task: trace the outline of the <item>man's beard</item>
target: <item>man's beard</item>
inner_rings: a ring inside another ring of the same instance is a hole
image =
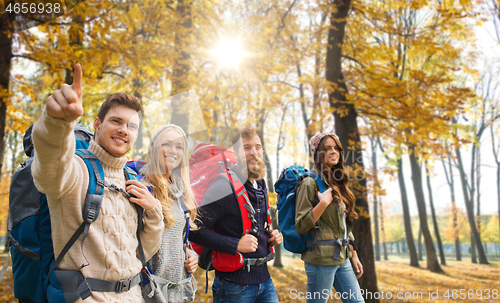
[[[260,180],[264,178],[265,172],[265,165],[264,160],[256,156],[253,157],[246,160],[247,164],[248,178],[254,180]],[[250,160],[255,160],[259,163],[251,164],[249,163]]]

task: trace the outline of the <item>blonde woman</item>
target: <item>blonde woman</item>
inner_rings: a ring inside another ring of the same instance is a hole
[[[148,265],[151,269],[155,277],[154,281],[142,286],[142,292],[145,303],[155,302],[167,303],[188,302],[193,301],[196,290],[196,281],[191,274],[196,270],[198,262],[196,253],[190,249],[187,237],[189,231],[197,228],[195,223],[196,215],[196,208],[194,202],[194,196],[190,186],[188,159],[186,150],[187,142],[185,133],[179,126],[172,124],[160,126],[153,134],[147,151],[150,157],[150,163],[146,164],[141,171],[150,187],[154,197],[160,201],[164,217],[165,229],[163,233],[161,245],[157,253],[148,261]]]

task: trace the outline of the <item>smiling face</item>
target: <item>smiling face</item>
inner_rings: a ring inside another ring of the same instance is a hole
[[[324,144],[325,152],[325,163],[328,167],[330,170],[334,166],[339,162],[340,153],[339,148],[334,139],[330,137],[328,137],[323,140],[325,140]]]
[[[185,148],[182,135],[174,129],[168,129],[162,133],[161,138],[161,146],[162,154],[166,172],[169,174],[176,168],[178,167],[182,160]]]
[[[94,140],[109,153],[117,157],[124,156],[132,147],[137,138],[140,121],[138,112],[132,109],[122,105],[116,105],[109,110],[102,121],[97,117],[94,122],[95,136]]]

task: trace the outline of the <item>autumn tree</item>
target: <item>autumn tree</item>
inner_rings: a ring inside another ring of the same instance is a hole
[[[395,142],[395,152],[399,156],[408,152],[412,171],[412,179],[417,200],[421,224],[428,255],[427,266],[431,271],[442,272],[435,255],[426,217],[421,172],[421,167],[424,160],[442,152],[436,141],[439,137],[450,132],[452,128],[448,122],[469,96],[469,90],[450,85],[454,80],[455,72],[463,68],[467,61],[461,55],[458,45],[465,42],[461,38],[471,34],[464,25],[464,18],[473,3],[464,1],[460,6],[451,6],[446,2],[392,1],[394,2],[355,2],[353,16],[357,22],[350,23],[350,30],[356,33],[349,36],[346,46],[344,63],[347,67],[345,77],[351,92],[349,100],[353,103],[360,114],[370,121],[376,131]]]
[[[325,14],[329,15],[330,26],[328,32],[328,39],[326,47],[326,76],[328,91],[329,105],[334,110],[333,115],[335,122],[335,132],[345,145],[345,150],[357,155],[362,155],[361,141],[357,119],[358,115],[355,106],[347,99],[348,91],[344,78],[342,64],[344,40],[348,16],[351,6],[351,0],[338,0],[327,6]],[[360,278],[360,287],[374,293],[378,291],[373,250],[373,244],[366,188],[366,179],[362,179],[353,183],[352,189],[355,197],[355,208],[359,214],[359,218],[354,225],[353,232],[359,246],[364,248],[360,251],[360,258],[364,259],[365,274]],[[344,160],[345,165],[350,168],[352,172],[364,172],[364,165],[362,157],[349,157]],[[377,298],[368,301],[378,302]]]
[[[382,141],[378,137],[378,144],[388,162],[396,166],[398,183],[400,193],[403,212],[403,222],[405,234],[410,260],[410,266],[419,267],[419,261],[418,257],[412,229],[410,209],[409,207],[408,196],[403,168],[403,161],[400,150],[397,146],[395,150],[394,149],[395,156],[392,158],[389,157],[388,152],[386,154],[386,148],[388,147],[383,147]]]
[[[377,145],[376,138],[370,136],[371,153],[372,153],[371,159],[371,163],[373,171],[373,212],[374,216],[375,252],[375,260],[380,262],[380,246],[379,221],[378,217],[379,213],[379,188],[380,186],[378,176],[377,154],[376,149],[377,151]]]
[[[477,94],[477,98],[471,99],[470,110],[468,114],[469,118],[461,119],[461,124],[464,124],[463,131],[458,134],[471,143],[471,159],[470,174],[466,174],[462,156],[462,152],[463,144],[455,146],[455,153],[457,160],[457,165],[459,170],[461,183],[471,230],[471,248],[472,252],[471,257],[473,263],[477,262],[475,252],[477,252],[480,264],[488,264],[487,258],[482,245],[480,233],[481,228],[480,215],[480,164],[481,140],[485,131],[493,126],[500,118],[498,107],[499,105],[497,100],[499,92],[499,85],[496,79],[497,71],[491,69],[486,63],[484,69],[474,87]],[[495,144],[495,139],[492,135],[492,143]],[[474,215],[474,206],[478,207]],[[453,119],[456,124],[458,119]],[[495,156],[495,150],[493,152]]]

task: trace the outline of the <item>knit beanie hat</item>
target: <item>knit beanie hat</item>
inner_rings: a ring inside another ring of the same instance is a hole
[[[186,137],[186,135],[182,128],[177,125],[173,124],[166,124],[161,126],[156,129],[151,137],[148,147],[148,154],[150,155],[152,154],[152,150],[154,147],[154,143],[159,135],[166,129],[168,128],[172,128],[176,130],[181,133],[183,137]]]
[[[310,148],[311,154],[313,157],[314,160],[315,155],[320,143],[324,138],[328,136],[333,138],[337,138],[337,140],[339,140],[338,136],[332,133],[319,133],[315,135],[310,139]]]

